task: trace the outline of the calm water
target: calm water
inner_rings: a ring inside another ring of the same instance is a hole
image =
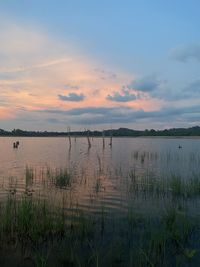
[[[159,171],[163,171],[163,167],[168,167],[173,171],[188,172],[192,171],[191,166],[196,171],[197,164],[200,157],[200,139],[188,139],[154,138],[114,138],[112,148],[108,145],[110,139],[106,139],[105,149],[102,148],[102,138],[95,138],[91,139],[92,145],[91,149],[88,149],[86,138],[77,138],[76,141],[72,138],[72,144],[71,149],[69,149],[68,138],[22,138],[0,137],[0,144],[1,151],[0,156],[0,173],[1,177],[5,177],[14,176],[18,177],[23,174],[26,165],[30,165],[35,168],[45,167],[47,165],[51,167],[68,167],[73,163],[77,165],[79,169],[84,168],[90,172],[96,168],[98,168],[99,158],[104,167],[121,168],[126,169],[134,166],[143,169],[144,167],[155,168]],[[138,158],[144,154],[149,155],[142,164],[136,159],[138,151]],[[20,144],[19,149],[13,149],[12,145],[15,140],[19,140]],[[159,164],[155,164],[155,158],[159,160]],[[178,149],[179,143],[182,147],[182,149]],[[162,161],[162,166],[160,165]]]
[[[14,232],[11,240],[20,239],[16,243],[8,242],[10,250],[5,249],[0,258],[0,266],[16,266],[16,262],[25,264],[19,266],[120,266],[140,267],[149,266],[200,266],[200,174],[200,139],[150,138],[113,138],[112,146],[109,146],[110,138],[105,139],[105,149],[102,138],[91,138],[91,146],[89,150],[86,138],[73,139],[70,148],[68,138],[15,138],[1,137],[0,142],[0,200],[2,216],[0,230],[4,229],[5,237],[9,237],[7,229],[19,229],[20,236]],[[65,230],[63,239],[56,236],[58,243],[50,242],[48,235],[55,232],[47,231],[47,236],[42,236],[43,226],[37,231],[36,223],[31,224],[28,219],[32,213],[31,207],[42,208],[38,222],[43,221],[42,216],[44,216],[44,229],[52,223],[47,224],[43,203],[47,203],[47,211],[54,216],[56,222],[56,214],[64,218]],[[19,140],[19,149],[13,149],[13,142]],[[22,225],[22,231],[25,243],[21,241],[20,225]],[[26,244],[29,244],[27,251],[22,251]],[[40,239],[35,238],[39,232]],[[41,259],[48,263],[43,265]],[[15,244],[19,244],[17,251]],[[28,230],[30,226],[30,235]]]
[[[92,146],[88,150],[87,139],[83,138],[72,139],[71,150],[67,138],[20,138],[2,137],[0,140],[0,146],[1,150],[0,157],[0,170],[1,194],[3,195],[11,187],[15,186],[19,194],[23,193],[27,186],[25,178],[25,170],[26,166],[33,167],[37,182],[32,186],[33,190],[46,193],[55,189],[55,199],[59,198],[61,191],[69,195],[69,189],[56,189],[50,186],[45,189],[41,181],[43,171],[49,167],[53,169],[67,167],[73,174],[76,178],[70,190],[70,198],[74,205],[78,205],[80,209],[92,212],[100,212],[103,206],[105,210],[116,212],[126,210],[132,198],[127,195],[127,178],[130,172],[133,171],[138,175],[145,175],[150,174],[156,177],[162,178],[166,178],[172,175],[181,175],[186,180],[190,175],[200,175],[200,139],[183,139],[161,138],[113,138],[113,143],[111,148],[109,145],[109,138],[105,140],[106,144],[103,150],[102,138],[95,138],[91,139]],[[18,149],[13,149],[12,145],[15,140],[19,140],[20,144]],[[141,208],[141,199],[135,205]],[[144,205],[148,211],[148,202]],[[177,147],[181,145],[181,150]],[[143,205],[145,200],[142,200]]]

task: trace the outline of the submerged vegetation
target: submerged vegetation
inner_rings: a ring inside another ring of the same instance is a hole
[[[167,180],[165,177],[158,178],[160,177],[156,177],[152,174],[148,174],[141,176],[136,176],[135,172],[131,170],[128,177],[128,187],[129,185],[128,191],[129,193],[133,193],[148,194],[155,197],[165,196],[170,197],[181,197],[186,199],[189,198],[200,197],[200,177],[196,175],[191,176],[193,177],[188,177],[187,179],[183,179],[183,177],[175,175],[171,175]]]
[[[132,155],[135,165],[130,169],[106,167],[101,157],[97,154],[96,170],[92,174],[88,174],[87,170],[72,168],[51,168],[47,166],[39,170],[26,165],[24,180],[24,188],[19,190],[16,181],[12,177],[8,184],[2,184],[1,191],[3,196],[0,201],[0,266],[71,266],[75,267],[86,266],[122,267],[127,266],[131,267],[200,266],[200,219],[199,214],[200,192],[200,173],[192,171],[190,175],[170,172],[164,174],[160,172],[153,172],[146,163],[154,161],[157,165],[162,161],[167,163],[182,160],[176,156],[169,153],[162,155],[155,153],[134,151]],[[189,161],[199,164],[199,155],[189,156]]]
[[[63,188],[66,187],[70,187],[72,185],[73,179],[74,178],[70,172],[67,168],[62,169],[62,168],[58,169],[57,169],[54,171],[49,170],[49,178],[50,178],[52,183],[57,187]]]
[[[39,200],[32,197],[24,196],[17,198],[16,195],[8,195],[1,207],[0,238],[2,246],[1,253],[2,266],[15,266],[17,260],[23,266],[66,266],[99,266],[199,266],[199,218],[195,218],[187,214],[182,202],[171,202],[165,209],[163,214],[147,216],[141,214],[130,207],[125,216],[120,219],[115,220],[107,217],[102,206],[102,213],[97,216],[93,216],[82,211],[77,207],[70,216],[64,208],[63,203],[57,206],[48,200]],[[13,261],[7,265],[6,250],[9,249],[9,255],[12,255]]]
[[[31,184],[33,181],[34,175],[34,171],[32,167],[26,166],[25,175],[26,184]]]

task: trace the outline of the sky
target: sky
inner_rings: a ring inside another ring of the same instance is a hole
[[[4,0],[0,0],[0,128],[8,130],[19,128],[24,130],[55,131],[67,131],[69,126],[72,130],[81,130],[88,129],[93,130],[126,127],[133,129],[162,129],[178,127],[191,127],[199,124],[200,110],[200,23],[199,15],[200,0],[122,0]]]

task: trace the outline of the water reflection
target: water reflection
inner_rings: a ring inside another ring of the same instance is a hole
[[[2,215],[10,215],[11,220],[1,220],[1,229],[6,229],[4,223],[10,222],[11,228],[13,234],[13,224],[23,215],[22,210],[28,211],[28,214],[36,214],[36,221],[31,225],[30,220],[27,228],[28,237],[35,236],[35,228],[47,214],[44,210],[44,203],[48,203],[48,212],[51,216],[48,225],[44,219],[47,234],[57,211],[64,223],[57,226],[66,226],[63,243],[64,251],[74,251],[74,255],[79,255],[79,261],[77,265],[76,257],[71,258],[65,255],[66,263],[75,266],[178,266],[180,255],[184,257],[184,267],[190,261],[192,266],[199,266],[199,237],[200,171],[200,147],[199,140],[184,139],[132,138],[113,138],[112,146],[109,146],[110,138],[105,138],[105,148],[102,138],[93,138],[89,147],[87,138],[78,138],[69,144],[69,137],[65,138],[19,138],[20,145],[17,150],[12,148],[13,138],[0,138],[0,144],[2,151],[0,155],[1,164],[0,195],[2,206],[8,207]],[[49,246],[54,258],[58,261],[61,257],[54,254],[55,249],[51,247],[52,243],[45,237],[45,242],[41,245],[41,238],[38,239],[38,251]],[[101,251],[100,264],[93,261],[88,265],[88,260],[94,256],[94,247]],[[117,243],[121,248],[120,253],[114,250]],[[24,209],[28,203],[34,212],[29,213],[30,209]],[[14,233],[14,238],[21,238],[21,234]],[[52,261],[52,266],[64,266],[60,263],[56,264]],[[14,227],[20,232],[19,223]],[[51,266],[51,258],[48,258],[48,266]],[[62,251],[60,242],[58,251]],[[116,255],[121,255],[116,261]],[[150,258],[153,264],[148,264]],[[181,143],[182,149],[177,148]],[[6,230],[4,236],[8,236]],[[13,213],[9,213],[13,208]],[[166,254],[166,258],[161,257]],[[109,254],[114,251],[113,255]]]
[[[100,212],[103,204],[105,209],[116,211],[127,209],[129,203],[133,197],[127,194],[127,182],[130,172],[132,172],[139,177],[150,177],[166,179],[173,175],[180,175],[186,179],[192,175],[199,175],[200,171],[200,143],[198,139],[190,139],[138,138],[99,138],[75,138],[71,139],[67,138],[19,138],[20,145],[18,149],[13,149],[12,145],[15,139],[11,137],[0,138],[0,143],[2,152],[0,156],[1,165],[0,166],[1,182],[6,188],[15,187],[18,193],[29,190],[40,192],[43,196],[50,190],[55,192],[58,199],[61,198],[61,193],[66,194],[70,193],[70,198],[74,200],[76,205],[80,205],[82,209]],[[58,188],[59,183],[66,183],[64,174],[58,171],[62,169],[67,170],[74,176],[70,188],[66,186],[62,188]],[[50,182],[45,180],[51,170],[54,176]],[[27,174],[26,167],[32,170],[34,178],[27,180],[27,176],[31,177],[31,172]],[[10,186],[9,176],[15,178],[14,186]],[[143,200],[136,200],[141,204]],[[180,144],[183,149],[178,149]],[[53,179],[59,179],[54,182]],[[56,185],[55,189],[52,185]],[[49,186],[44,187],[44,184]]]

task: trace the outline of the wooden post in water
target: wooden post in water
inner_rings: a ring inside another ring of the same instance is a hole
[[[71,140],[70,131],[70,127],[68,127],[68,131],[69,145],[70,149],[71,147]]]
[[[110,133],[110,142],[109,144],[112,148],[112,130]]]
[[[88,148],[91,148],[91,144],[89,134],[89,130],[87,130],[87,138],[88,144]]]
[[[103,150],[105,147],[105,134],[103,129],[102,133],[103,143]]]

